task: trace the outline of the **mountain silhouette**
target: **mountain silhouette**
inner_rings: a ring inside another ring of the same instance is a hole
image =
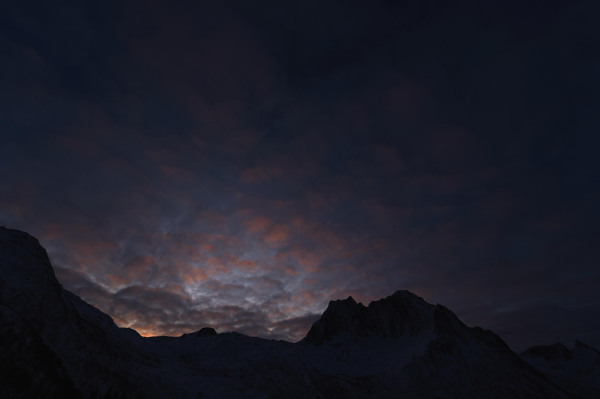
[[[560,346],[530,348],[518,356],[493,332],[464,325],[452,311],[441,305],[432,305],[408,291],[401,291],[365,306],[351,298],[333,301],[301,342],[295,343],[250,337],[236,332],[220,333],[209,327],[181,337],[143,337],[133,330],[116,326],[110,317],[63,288],[57,280],[46,252],[35,238],[23,232],[0,227],[0,398],[431,398],[565,398],[598,397],[593,382],[598,370],[585,374],[590,366],[598,366],[598,351],[579,342],[573,350]],[[558,364],[568,371],[559,375],[551,370]]]

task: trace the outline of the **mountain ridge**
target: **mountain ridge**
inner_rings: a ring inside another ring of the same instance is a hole
[[[237,333],[217,333],[209,328],[179,337],[142,337],[131,329],[119,328],[110,317],[63,288],[56,279],[49,258],[37,239],[20,231],[0,228],[0,354],[6,361],[0,370],[0,394],[6,398],[29,398],[44,392],[46,397],[112,398],[215,397],[364,398],[487,397],[491,398],[520,397],[572,398],[587,397],[585,389],[575,393],[564,384],[554,384],[551,375],[539,371],[516,354],[494,332],[465,326],[454,313],[442,305],[432,305],[408,291],[400,291],[365,306],[349,298],[332,302],[304,339],[297,343],[262,339]]]

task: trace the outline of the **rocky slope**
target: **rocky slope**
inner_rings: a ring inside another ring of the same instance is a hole
[[[429,304],[414,294],[402,291],[365,307],[351,298],[332,302],[304,339],[298,343],[260,339],[236,333],[218,333],[210,328],[180,337],[141,337],[134,330],[118,328],[109,317],[63,288],[56,279],[47,255],[36,239],[23,232],[0,228],[0,386],[0,397],[13,398],[312,398],[577,398],[571,386],[553,383],[551,374],[538,371],[508,348],[500,338],[490,331],[467,327],[446,307]]]

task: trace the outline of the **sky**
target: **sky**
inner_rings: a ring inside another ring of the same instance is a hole
[[[0,225],[30,232],[47,249],[60,284],[112,317],[118,326],[134,328],[143,335],[181,335],[207,326],[271,339],[300,340],[331,301],[350,296],[366,304],[404,289],[452,309],[465,324],[495,331],[517,352],[533,345],[580,341],[600,348],[600,167],[598,161],[600,121],[600,7],[597,1],[449,1],[369,0],[76,1],[39,1],[2,2],[0,17]]]

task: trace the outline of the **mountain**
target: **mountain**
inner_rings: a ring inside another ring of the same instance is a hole
[[[519,357],[493,332],[466,326],[448,309],[440,305],[432,305],[407,290],[364,306],[350,298],[332,302],[304,339],[297,343],[262,339],[233,332],[218,333],[209,327],[181,337],[142,337],[133,330],[117,327],[111,318],[63,288],[56,279],[46,252],[35,238],[23,232],[0,227],[0,386],[0,398],[368,398],[579,398],[578,386],[555,382],[552,373],[539,371],[528,356]],[[572,356],[591,352],[581,346]]]
[[[550,379],[564,389],[576,393],[582,397],[587,398],[600,398],[600,351],[577,340],[573,349],[568,349],[565,345],[558,343],[551,345],[536,346],[528,349],[521,353],[521,357],[532,366],[539,370]]]

